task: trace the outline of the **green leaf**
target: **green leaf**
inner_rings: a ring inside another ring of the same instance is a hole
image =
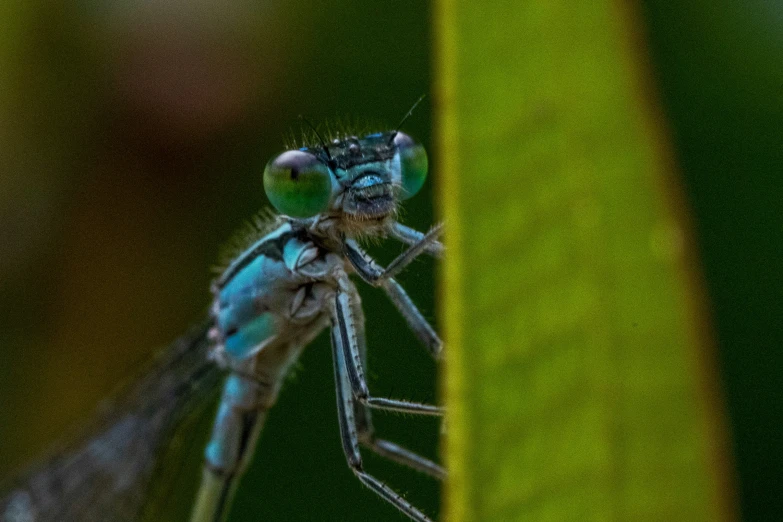
[[[626,4],[604,1],[591,2],[507,1],[478,4],[464,0],[437,1],[437,87],[440,188],[447,246],[441,299],[446,341],[445,395],[448,406],[446,457],[451,474],[446,494],[446,515],[450,521],[569,520],[712,520],[733,518],[735,514],[720,400],[713,365],[713,349],[686,215],[666,136],[651,94],[643,47],[633,37],[642,33]]]

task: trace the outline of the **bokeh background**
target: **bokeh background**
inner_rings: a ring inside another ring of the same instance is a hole
[[[299,128],[300,113],[315,122],[354,119],[392,127],[431,84],[431,6],[416,0],[391,3],[338,0],[327,4],[300,0],[122,2],[9,1],[0,6],[0,393],[0,478],[17,470],[83,418],[155,349],[171,342],[204,316],[209,300],[210,267],[232,232],[267,203],[260,183],[263,166]],[[689,2],[687,7],[662,0],[640,2],[651,69],[692,212],[718,348],[743,516],[747,520],[768,520],[783,509],[776,487],[783,468],[781,433],[783,358],[783,212],[783,9],[771,2]],[[361,486],[346,467],[338,436],[328,341],[323,336],[309,348],[269,418],[256,459],[239,492],[231,520],[401,520],[401,516]],[[372,289],[363,289],[368,325],[371,387],[379,394],[435,401],[435,367],[388,303]],[[408,417],[375,415],[379,433],[435,458],[438,423]],[[438,513],[438,487],[430,480],[367,456],[369,468],[430,514]],[[416,263],[400,280],[433,321],[435,287],[432,262]],[[405,206],[405,222],[422,230],[434,222],[432,182]],[[433,103],[427,100],[406,124],[406,131],[430,145]],[[392,258],[401,248],[393,244],[376,251],[383,261]]]
[[[0,208],[0,475],[7,475],[35,457],[70,426],[85,419],[122,378],[137,369],[153,350],[166,345],[203,319],[210,303],[209,286],[221,248],[239,227],[267,205],[260,176],[267,161],[282,149],[290,134],[300,135],[299,114],[317,123],[351,120],[376,122],[382,130],[396,125],[419,96],[430,89],[429,6],[422,2],[368,4],[356,1],[325,3],[268,0],[229,2],[201,0],[165,2],[12,2],[3,6],[2,106]],[[346,465],[339,438],[328,337],[323,336],[308,349],[267,422],[255,463],[241,489],[231,520],[400,520],[397,512],[360,485]],[[378,394],[435,402],[435,365],[378,290],[363,289],[369,332],[371,385]],[[435,482],[367,455],[367,466],[429,513],[436,513],[440,498]],[[378,431],[436,459],[438,422],[407,417],[374,415]],[[428,316],[434,319],[433,262],[420,262],[400,278]],[[405,206],[405,222],[423,230],[433,222],[431,182]],[[429,145],[431,104],[425,103],[406,124],[406,131]],[[379,252],[385,260],[402,250],[396,244]],[[198,441],[192,442],[194,463],[201,459]]]

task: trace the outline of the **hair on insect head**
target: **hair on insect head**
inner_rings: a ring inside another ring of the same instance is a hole
[[[308,125],[315,135],[319,141],[328,161],[331,162],[333,161],[326,142],[313,124],[306,118],[300,114],[299,119]]]

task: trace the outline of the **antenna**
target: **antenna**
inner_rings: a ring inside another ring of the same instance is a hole
[[[319,140],[328,160],[332,160],[331,156],[326,143],[314,125],[310,121],[300,114],[299,119],[307,124],[315,134],[318,139]]]
[[[396,127],[391,135],[388,144],[390,146],[402,126],[412,114],[418,105],[423,101],[426,96],[426,93],[420,96],[405,115]]]

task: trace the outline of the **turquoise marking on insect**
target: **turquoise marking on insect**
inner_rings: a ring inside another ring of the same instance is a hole
[[[274,316],[270,313],[264,313],[246,322],[244,327],[235,334],[227,337],[224,347],[227,353],[231,356],[238,359],[243,359],[253,354],[253,352],[262,347],[265,341],[272,339],[275,334]]]
[[[418,193],[427,175],[427,157],[422,146],[400,131],[372,133],[364,137],[346,136],[280,154],[266,165],[263,183],[271,202],[283,215],[276,219],[276,227],[239,254],[213,283],[210,328],[173,345],[117,406],[83,445],[53,459],[0,501],[0,513],[4,520],[68,521],[135,520],[149,508],[143,500],[158,457],[179,422],[177,411],[203,395],[220,377],[217,367],[227,372],[210,438],[205,450],[201,485],[192,513],[192,522],[217,522],[226,518],[232,497],[252,454],[267,412],[274,405],[284,377],[305,346],[324,328],[330,327],[338,405],[338,423],[347,463],[360,481],[411,519],[420,522],[431,519],[363,469],[360,446],[440,480],[446,473],[439,465],[375,435],[369,410],[376,409],[439,416],[442,410],[434,406],[372,396],[365,380],[364,318],[358,293],[349,273],[384,291],[424,346],[438,358],[442,342],[393,276],[423,252],[438,257],[444,249],[437,239],[439,227],[424,235],[395,221],[399,202]],[[357,239],[390,236],[410,246],[384,270],[358,246]]]

